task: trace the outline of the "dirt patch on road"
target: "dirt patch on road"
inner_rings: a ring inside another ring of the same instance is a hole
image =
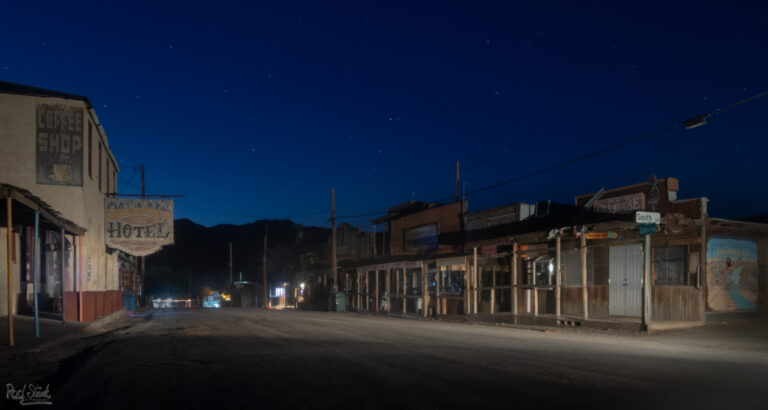
[[[131,318],[124,310],[120,310],[104,317],[80,329],[75,330],[57,339],[22,350],[10,351],[0,355],[0,360],[3,364],[0,368],[0,382],[21,385],[31,383],[51,383],[54,379],[59,378],[74,370],[103,346],[110,343],[118,336],[132,327],[147,320],[151,317]]]

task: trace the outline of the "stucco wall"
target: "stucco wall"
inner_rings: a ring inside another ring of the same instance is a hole
[[[107,254],[104,242],[104,193],[107,184],[103,178],[101,192],[99,188],[98,161],[99,140],[102,140],[102,176],[110,178],[110,188],[114,191],[115,183],[112,173],[115,163],[97,127],[97,119],[92,116],[85,102],[79,100],[7,94],[0,93],[0,177],[0,181],[26,189],[49,204],[66,218],[88,230],[83,238],[82,261],[82,278],[83,290],[109,290],[118,289],[119,283],[117,276],[117,253]],[[36,114],[38,104],[59,104],[83,109],[83,186],[48,185],[36,183]],[[91,149],[93,169],[92,176],[88,172],[88,122],[92,124],[92,145]],[[106,161],[111,161],[109,176],[106,172]]]

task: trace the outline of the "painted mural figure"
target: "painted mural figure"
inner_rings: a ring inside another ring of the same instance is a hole
[[[714,237],[709,240],[707,251],[707,264],[710,275],[708,283],[709,290],[708,295],[708,304],[710,308],[717,311],[740,310],[752,310],[757,308],[757,245],[753,240],[719,237]]]

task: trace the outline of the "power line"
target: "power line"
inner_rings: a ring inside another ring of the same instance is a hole
[[[689,118],[653,132],[609,146],[593,152],[543,168],[486,186],[469,191],[464,195],[466,196],[494,189],[515,182],[574,164],[600,155],[617,149],[625,147],[659,135],[680,127],[684,127],[690,129],[704,124],[709,117],[716,115],[766,96],[768,96],[768,91],[764,91],[729,105],[722,108],[718,108],[713,111]],[[347,219],[375,215],[381,215],[381,211],[376,213],[338,216],[337,219],[343,218]],[[432,201],[437,203],[456,200],[451,196]]]
[[[215,214],[225,215],[245,218],[260,219],[296,219],[304,217],[313,216],[328,213],[330,213],[330,210],[325,210],[290,216],[260,216],[240,214],[220,210],[216,210],[189,203],[184,201],[174,200],[175,203],[207,212]],[[125,180],[119,177],[119,180],[127,185],[140,189],[140,187]]]

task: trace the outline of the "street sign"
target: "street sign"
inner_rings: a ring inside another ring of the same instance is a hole
[[[642,224],[638,226],[640,236],[642,236],[655,233],[657,232],[657,224],[653,223],[649,224]]]
[[[661,216],[659,212],[654,212],[636,211],[636,223],[641,224],[657,224],[661,223]]]

